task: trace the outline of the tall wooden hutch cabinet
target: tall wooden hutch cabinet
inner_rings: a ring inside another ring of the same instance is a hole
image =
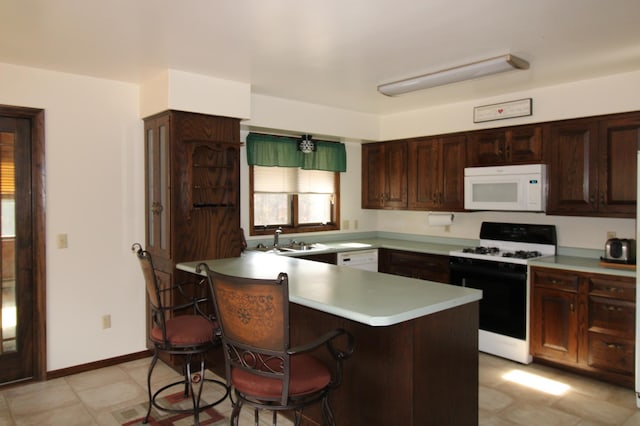
[[[167,111],[145,119],[145,165],[146,249],[152,254],[159,281],[166,286],[193,280],[193,275],[174,269],[178,262],[240,256],[242,243],[239,208],[239,156],[240,142],[239,119],[175,111]],[[178,298],[179,294],[169,294],[167,302],[172,303]]]

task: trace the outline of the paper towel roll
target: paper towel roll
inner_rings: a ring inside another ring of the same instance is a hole
[[[450,212],[432,212],[434,213],[429,213],[428,218],[428,222],[429,226],[448,226],[452,224],[454,218],[454,214]]]

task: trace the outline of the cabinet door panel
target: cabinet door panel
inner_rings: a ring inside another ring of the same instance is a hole
[[[407,141],[394,141],[390,142],[366,144],[362,146],[362,207],[378,209],[384,208],[399,209],[407,207]]]
[[[575,363],[578,359],[577,295],[574,293],[535,287],[533,302],[532,327],[532,351],[535,356],[540,356],[562,361]]]
[[[362,208],[382,208],[383,204],[383,195],[384,189],[383,184],[384,172],[383,151],[382,144],[377,143],[373,144],[366,144],[362,146],[362,181],[363,185],[362,192]]]
[[[447,210],[460,210],[464,208],[464,169],[466,162],[466,140],[465,136],[457,136],[453,137],[442,138],[441,147],[442,168],[441,189],[441,198],[440,209]]]
[[[409,208],[417,208],[432,209],[437,207],[438,201],[438,195],[440,186],[442,162],[440,158],[440,152],[436,139],[410,140],[408,146]]]
[[[596,140],[597,134],[597,124],[591,120],[578,120],[573,122],[555,124],[551,125],[549,185],[548,204],[548,213],[567,214],[580,214],[597,212],[597,164],[596,160],[597,150]]]
[[[504,130],[498,130],[496,131],[484,131],[474,132],[469,135],[469,141],[467,145],[467,157],[469,162],[469,166],[503,165],[506,159],[504,149],[505,149],[506,137]]]
[[[385,174],[385,206],[396,208],[407,208],[407,146],[406,142],[397,142],[395,143],[386,143],[384,150]]]
[[[636,209],[636,196],[637,151],[640,147],[640,114],[633,116],[603,121],[600,126],[599,201],[599,211],[611,215],[622,215],[630,217],[634,216]]]
[[[171,258],[171,231],[170,227],[171,211],[170,140],[170,121],[167,115],[145,122],[145,165],[146,175],[145,179],[146,187],[145,193],[146,219],[146,249],[156,256]]]
[[[543,158],[542,130],[542,126],[534,126],[530,127],[517,127],[507,131],[506,150],[506,158],[509,163],[524,163],[541,162]]]

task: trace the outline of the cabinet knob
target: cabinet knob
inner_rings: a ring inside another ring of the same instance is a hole
[[[158,202],[154,202],[151,207],[151,211],[154,215],[158,215],[162,213],[163,209],[163,206]]]
[[[603,309],[608,311],[611,312],[615,311],[620,312],[622,312],[623,309],[620,307],[613,306],[609,305],[610,306],[603,306]]]

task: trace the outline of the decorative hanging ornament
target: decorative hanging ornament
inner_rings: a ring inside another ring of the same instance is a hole
[[[306,154],[310,153],[316,150],[316,148],[315,144],[312,140],[312,135],[306,134],[301,136],[301,139],[298,145],[298,150]]]

